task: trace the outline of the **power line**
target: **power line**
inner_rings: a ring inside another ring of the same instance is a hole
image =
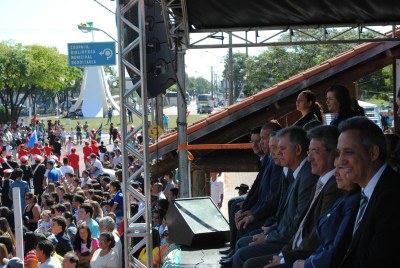
[[[107,7],[105,6],[101,3],[96,0],[94,0],[95,2],[110,12],[115,15],[115,12],[111,10]]]

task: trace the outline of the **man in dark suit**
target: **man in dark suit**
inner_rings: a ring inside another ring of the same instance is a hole
[[[308,152],[308,160],[311,164],[312,174],[320,176],[312,194],[313,198],[307,211],[303,214],[302,219],[295,234],[282,250],[280,254],[263,256],[250,259],[244,263],[244,267],[263,267],[267,264],[274,267],[288,267],[292,268],[295,261],[299,259],[305,259],[311,255],[318,247],[320,243],[317,234],[317,225],[318,219],[326,213],[326,212],[343,193],[337,187],[334,175],[335,170],[334,163],[339,132],[335,126],[320,126],[312,129],[307,136],[311,139]]]
[[[33,179],[34,194],[37,196],[41,196],[44,191],[44,184],[45,186],[44,176],[46,169],[45,165],[41,163],[42,159],[43,158],[39,155],[35,155],[34,158],[35,163],[32,165]],[[41,198],[39,198],[39,204],[41,204]]]
[[[243,267],[243,263],[248,259],[256,257],[275,253],[280,251],[285,244],[287,244],[296,231],[296,227],[299,223],[300,217],[308,207],[310,200],[311,193],[319,177],[311,174],[311,167],[307,160],[306,153],[309,144],[309,140],[306,136],[306,132],[302,128],[296,127],[290,127],[280,131],[278,134],[279,143],[278,144],[279,156],[282,165],[287,167],[293,171],[293,175],[294,181],[290,187],[284,202],[279,210],[276,224],[265,229],[265,233],[261,233],[250,238],[248,246],[244,246],[238,249],[233,258],[233,267]],[[228,266],[229,262],[223,265]]]
[[[248,194],[247,195],[231,198],[228,202],[228,211],[230,231],[230,247],[226,250],[220,252],[223,254],[228,254],[235,245],[236,242],[237,230],[235,223],[235,215],[240,209],[239,204],[248,204],[255,194],[259,186],[260,179],[258,174]],[[252,145],[252,149],[255,155],[257,155],[259,159],[259,168],[260,172],[262,169],[261,165],[264,154],[260,147],[260,135],[261,127],[256,127],[251,130],[250,135],[250,142]]]
[[[354,117],[341,123],[339,127],[340,134],[338,143],[339,163],[344,169],[348,179],[358,184],[362,188],[359,206],[354,215],[353,220],[347,229],[347,235],[343,245],[338,249],[346,249],[336,253],[332,260],[341,260],[338,264],[334,263],[330,267],[340,266],[344,268],[365,267],[400,267],[400,259],[397,255],[400,251],[400,218],[396,215],[400,209],[399,194],[400,178],[386,162],[387,152],[385,138],[381,129],[366,117]]]
[[[252,211],[260,208],[264,200],[269,198],[271,195],[267,196],[268,192],[271,193],[276,190],[278,184],[276,180],[272,180],[276,178],[275,174],[270,180],[272,169],[275,165],[269,155],[268,149],[265,149],[265,142],[268,148],[268,141],[270,133],[281,128],[279,124],[270,121],[261,127],[256,128],[251,131],[251,138],[253,146],[253,150],[255,154],[262,155],[261,162],[262,165],[256,179],[253,184],[247,196],[236,198],[228,202],[228,211],[231,235],[230,250],[220,252],[228,254],[235,246],[238,234],[236,224],[239,220],[252,212]],[[261,146],[261,142],[264,143],[264,150]],[[237,205],[242,202],[241,208]],[[263,141],[260,134],[264,135]]]
[[[282,129],[279,125],[273,122],[269,122],[264,124],[260,132],[260,146],[265,155],[263,162],[265,162],[265,167],[261,174],[260,188],[258,192],[256,202],[250,207],[242,208],[243,214],[248,215],[256,214],[260,211],[268,208],[267,217],[271,216],[275,213],[278,201],[276,194],[279,186],[280,179],[282,172],[282,166],[275,165],[275,162],[272,157],[270,153],[269,146],[270,136],[272,132]],[[252,224],[252,225],[245,228],[241,228],[240,222],[238,225],[238,230],[240,227],[240,232],[241,236],[248,233],[253,230],[258,229],[262,226],[264,219],[261,220]]]

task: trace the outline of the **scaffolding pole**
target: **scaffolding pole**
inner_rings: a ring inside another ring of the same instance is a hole
[[[125,262],[124,267],[152,267],[151,212],[150,178],[148,126],[148,103],[146,65],[146,47],[145,24],[145,5],[144,0],[117,0],[117,22],[119,51],[118,55],[120,83],[121,116],[122,150],[124,155],[122,164],[123,178],[122,186],[124,191],[124,252]],[[129,177],[128,170],[128,161],[127,156],[129,152],[137,157],[143,166]],[[128,133],[127,126],[127,111],[129,110],[143,122],[132,133]],[[142,172],[144,179],[144,195],[138,192],[132,187],[132,183],[135,177]],[[140,152],[132,143],[132,137],[141,130],[143,137],[143,145]],[[128,56],[134,49],[139,49],[140,53],[140,65],[136,66],[128,60]],[[146,246],[147,265],[142,263],[133,255],[143,247],[141,246]],[[139,210],[136,214],[131,215],[131,198],[144,205],[144,209]],[[126,81],[131,79],[127,78],[126,69],[133,71],[138,79],[132,85],[128,87]],[[137,25],[132,22],[128,16],[130,10],[137,9],[138,19]],[[136,91],[140,91],[141,95],[141,105],[137,106],[134,102],[132,96]],[[126,38],[128,31],[133,31],[136,37],[130,43]],[[143,216],[145,220],[144,224],[138,220]],[[137,111],[136,107],[141,108]]]

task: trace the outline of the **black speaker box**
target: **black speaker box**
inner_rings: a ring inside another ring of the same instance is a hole
[[[160,1],[152,0],[147,0],[145,3],[146,38],[147,90],[149,98],[153,98],[162,93],[165,93],[167,89],[176,83],[176,72],[175,68],[176,60],[176,56],[175,52],[170,50],[169,48],[166,29]],[[140,54],[139,47],[137,47],[125,56],[126,60],[137,68],[140,68]],[[138,25],[138,17],[137,8],[135,7],[128,11],[126,15],[134,25]],[[128,29],[124,34],[128,43],[138,37],[138,33],[130,29]],[[138,77],[135,72],[128,68],[127,70],[134,84],[138,81]],[[140,96],[140,87],[137,92]]]
[[[230,232],[228,223],[220,211],[209,197],[204,197],[202,198],[194,198],[178,199],[170,203],[166,217],[168,228],[170,241],[181,245],[192,246],[214,245],[218,243],[223,243],[228,241]]]

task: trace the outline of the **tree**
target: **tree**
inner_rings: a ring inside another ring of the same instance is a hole
[[[186,91],[191,95],[211,93],[211,83],[206,79],[202,77],[190,77],[186,75]]]
[[[233,53],[232,56],[232,64],[233,68],[232,75],[234,91],[234,99],[236,99],[239,95],[241,90],[242,90],[245,79],[246,71],[246,61],[247,57],[245,53]],[[229,73],[229,55],[224,56],[224,63],[225,67],[223,72],[223,76],[225,80],[229,81],[230,78]]]
[[[241,85],[246,96],[253,95],[259,91],[269,87],[318,64],[334,56],[351,48],[353,44],[330,44],[328,45],[298,45],[292,46],[270,47],[260,54],[261,55],[245,58],[244,54],[236,53],[233,56],[233,69],[234,79],[239,79],[236,85]],[[313,40],[313,36],[322,40],[324,35],[323,29],[316,29],[314,30],[306,30],[298,31],[291,37],[293,41],[300,41]],[[341,35],[344,38],[355,37],[356,33],[348,30]],[[329,30],[328,37],[341,34],[341,33],[335,30]],[[225,64],[224,77],[227,78],[228,68],[227,62],[228,58],[225,56]],[[279,41],[288,41],[288,37],[283,37]]]
[[[58,92],[72,85],[78,80],[82,80],[82,73],[80,69],[67,66],[67,56],[58,53],[57,49],[37,45],[27,46],[23,46],[22,44],[0,43],[0,101],[6,107],[5,112],[5,118],[2,120],[8,122],[18,120],[24,104],[28,97],[33,96],[35,100],[42,94]]]

